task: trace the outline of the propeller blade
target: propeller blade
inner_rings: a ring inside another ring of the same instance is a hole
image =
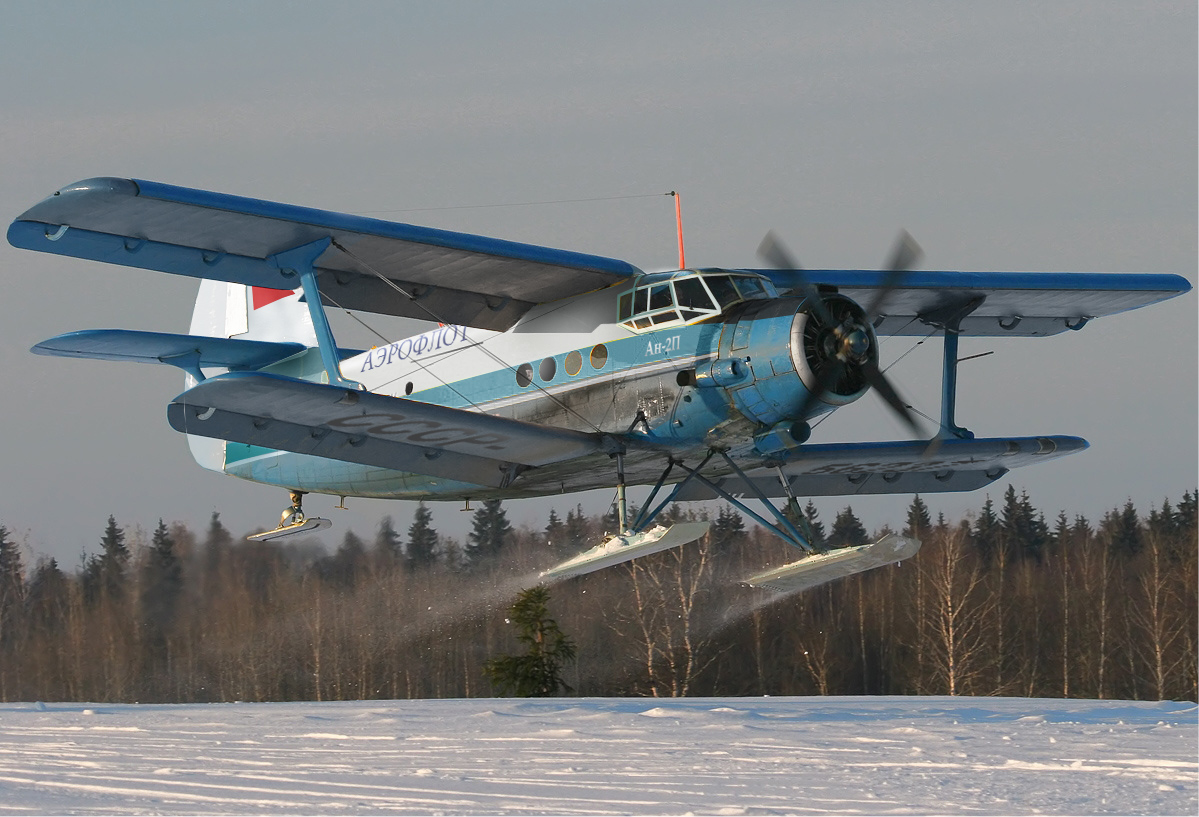
[[[909,270],[923,258],[923,250],[906,230],[902,230],[883,269],[887,272],[879,289],[866,308],[867,319],[872,322],[882,311],[891,294],[905,279]]]
[[[890,271],[908,271],[922,259],[924,253],[920,246],[906,230],[901,230],[889,259],[884,269]]]
[[[898,394],[873,360],[868,360],[862,366],[862,370],[870,384],[888,404],[894,412],[912,431],[917,439],[921,439],[926,436],[923,430],[909,411],[906,404]]]
[[[798,417],[806,420],[809,410],[827,394],[844,372],[844,364],[838,359],[834,358],[826,362],[825,366],[817,373],[816,388],[809,391],[807,396],[799,408]]]
[[[792,254],[772,230],[767,232],[758,248],[758,255],[774,269],[790,271],[794,273],[793,288],[799,290],[823,325],[830,328],[836,323],[816,288],[806,276]]]

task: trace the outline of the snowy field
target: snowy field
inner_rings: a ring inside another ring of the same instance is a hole
[[[1199,814],[1197,710],[1195,704],[977,698],[889,698],[817,698],[458,700],[313,703],[170,705],[0,704],[0,814],[322,814],[345,813],[550,814],[863,814]]]

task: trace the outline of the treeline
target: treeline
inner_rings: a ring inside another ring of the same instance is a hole
[[[1142,513],[1129,502],[1094,521],[1062,513],[1050,521],[1011,486],[998,506],[990,499],[962,521],[932,520],[923,500],[914,497],[900,530],[925,542],[916,558],[783,598],[742,585],[739,579],[797,558],[797,551],[723,506],[700,542],[552,586],[550,612],[577,647],[577,659],[563,675],[573,694],[591,696],[946,694],[1197,700],[1197,491]],[[612,514],[590,518],[577,506],[562,517],[553,510],[543,530],[513,529],[499,501],[478,508],[465,543],[437,534],[430,509],[421,504],[403,533],[388,516],[367,539],[348,530],[333,555],[314,544],[252,543],[231,535],[215,513],[205,532],[160,522],[150,536],[109,519],[95,551],[70,573],[51,558],[26,566],[12,534],[0,525],[0,700],[190,702],[489,696],[495,693],[484,670],[489,661],[519,649],[507,612],[520,590],[536,584],[538,571],[595,543],[616,525]],[[848,506],[826,527],[810,502],[805,512],[814,537],[833,545],[874,539]],[[676,506],[673,519],[696,518]]]

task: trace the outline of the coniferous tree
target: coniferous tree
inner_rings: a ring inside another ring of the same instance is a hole
[[[468,534],[467,553],[471,563],[475,564],[497,556],[513,531],[507,519],[502,504],[502,499],[486,500],[475,513],[472,522],[472,531]]]
[[[836,517],[827,543],[833,547],[841,547],[861,545],[867,542],[869,535],[861,521],[854,513],[851,506],[846,506]]]
[[[431,524],[432,513],[422,501],[414,512],[414,519],[408,530],[407,550],[405,563],[410,570],[417,570],[429,567],[436,562],[438,545],[438,534]]]
[[[70,581],[66,575],[59,567],[56,558],[39,560],[30,578],[25,601],[30,626],[48,632],[57,631],[67,617],[70,591]]]
[[[489,680],[499,688],[502,694],[512,694],[519,697],[547,697],[556,695],[561,691],[571,691],[561,676],[564,665],[575,658],[576,649],[572,640],[563,633],[548,611],[549,591],[543,586],[535,586],[521,593],[509,612],[510,621],[518,627],[517,639],[526,646],[526,653],[519,655],[503,655],[487,662],[484,669]]]
[[[101,543],[102,552],[98,556],[98,571],[101,590],[111,598],[120,598],[124,593],[126,581],[126,569],[130,555],[128,548],[125,543],[125,532],[115,523],[115,517],[110,515]]]
[[[389,568],[399,564],[403,556],[403,543],[398,531],[395,529],[392,517],[388,515],[382,518],[375,538],[374,549],[376,557],[381,565]]]
[[[1135,507],[1130,498],[1120,511],[1113,510],[1109,516],[1106,526],[1111,537],[1111,545],[1116,553],[1126,558],[1131,558],[1141,551],[1143,543],[1140,521]]]
[[[804,515],[807,521],[810,532],[812,536],[812,544],[818,548],[823,546],[826,541],[826,531],[824,525],[819,519],[819,514],[818,510],[812,501],[809,499],[804,509]]]
[[[174,551],[174,542],[165,523],[161,518],[152,538],[151,546],[142,568],[139,598],[139,604],[143,633],[151,655],[156,656],[164,649],[167,636],[173,626],[183,585],[181,564]]]
[[[569,544],[569,551],[573,553],[585,549],[593,543],[589,543],[590,532],[587,518],[580,503],[576,508],[568,512],[565,523],[566,529],[566,538]]]
[[[718,510],[718,515],[710,530],[711,541],[715,553],[719,554],[727,552],[744,534],[745,530],[744,520],[737,511],[726,505],[722,505]]]
[[[928,508],[918,494],[915,494],[907,512],[906,525],[903,531],[903,535],[923,541],[931,532],[932,524]]]
[[[551,508],[544,532],[547,545],[551,552],[559,554],[568,551],[566,526],[558,516],[555,509]]]
[[[1012,556],[1030,558],[1040,561],[1044,552],[1044,547],[1048,539],[1048,530],[1043,518],[1036,512],[1027,493],[1022,491],[1018,497],[1014,487],[1010,483],[1006,492],[1001,524],[1005,544]]]
[[[318,570],[323,579],[333,584],[346,588],[353,588],[366,569],[367,561],[365,543],[351,530],[347,530],[339,547],[335,554],[320,561]]]
[[[23,610],[25,587],[21,555],[16,542],[11,540],[8,529],[0,524],[0,646],[15,640],[20,628],[20,615]]]
[[[999,518],[995,512],[993,500],[988,494],[982,508],[975,521],[972,532],[972,539],[985,564],[990,564],[997,554],[998,549],[1002,546],[1002,530]]]
[[[220,520],[218,512],[214,511],[211,515],[209,524],[204,541],[202,562],[204,579],[202,589],[205,594],[216,589],[218,578],[217,574],[230,557],[233,541],[232,536]]]

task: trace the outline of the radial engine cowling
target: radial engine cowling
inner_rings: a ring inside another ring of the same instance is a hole
[[[695,383],[698,387],[723,387],[735,409],[761,427],[754,440],[758,451],[768,456],[797,447],[808,437],[810,419],[860,398],[870,386],[861,368],[868,361],[878,362],[878,340],[860,305],[841,295],[824,295],[824,303],[834,323],[827,325],[807,309],[805,299],[788,297],[750,303],[723,328],[717,357],[696,368]],[[840,375],[821,386],[821,377],[840,363]]]

